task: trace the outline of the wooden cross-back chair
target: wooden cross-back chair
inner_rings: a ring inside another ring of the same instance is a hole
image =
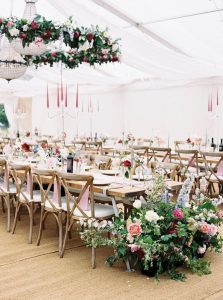
[[[194,177],[198,178],[205,174],[200,172],[200,168],[198,163],[199,161],[198,157],[199,153],[198,150],[182,149],[177,149],[179,150],[175,150],[180,166],[179,176],[180,176],[183,181],[187,176],[188,174],[192,173],[196,176]]]
[[[90,163],[92,164],[96,164],[97,168],[100,170],[106,170],[111,169],[112,165],[112,161],[111,157],[104,155],[90,155]]]
[[[205,166],[205,170],[206,178],[208,182],[208,192],[210,193],[211,197],[215,191],[215,186],[213,185],[217,184],[219,189],[219,193],[223,195],[223,153],[221,152],[204,152],[202,151],[200,152],[204,160]]]
[[[88,220],[90,218],[101,220],[110,219],[114,216],[114,212],[113,207],[109,205],[96,203],[94,202],[93,185],[93,177],[88,175],[80,175],[65,173],[57,173],[60,180],[60,185],[64,188],[66,197],[66,206],[67,218],[66,227],[62,250],[61,257],[63,257],[67,240],[68,234],[71,229],[75,221],[79,221],[82,219]],[[73,189],[71,186],[76,182],[81,182],[82,187],[79,191],[78,196],[75,189],[75,196],[73,193]],[[92,247],[92,267],[94,268],[96,267],[95,258],[95,249],[96,248]]]
[[[159,168],[163,169],[165,173],[165,177],[170,179],[172,180],[176,180],[177,175],[180,168],[179,164],[167,162],[152,162],[151,165],[152,170],[154,171],[158,168]]]
[[[39,246],[41,241],[44,223],[49,214],[53,215],[55,219],[58,226],[59,234],[59,245],[58,247],[59,255],[61,254],[63,238],[63,213],[62,202],[63,200],[61,196],[59,182],[56,171],[52,170],[45,169],[33,169],[34,180],[38,183],[40,189],[41,199],[41,212],[40,219],[39,232],[37,240],[37,246]],[[53,193],[52,191],[53,188]]]
[[[171,160],[171,148],[167,147],[150,147],[149,149],[151,154],[150,155],[149,159],[148,157],[148,162],[152,160],[152,158],[155,162],[159,161],[164,162],[170,162]]]
[[[10,171],[6,160],[4,159],[0,159],[1,180],[0,187],[0,196],[2,200],[3,213],[4,212],[5,212],[4,204],[5,204],[7,212],[7,231],[9,232],[11,229],[11,206],[14,210],[14,200],[16,200],[17,190],[16,185],[14,184],[10,175]]]
[[[30,166],[28,165],[10,164],[10,169],[12,177],[17,189],[17,194],[16,207],[14,221],[12,230],[12,234],[16,233],[15,232],[20,210],[22,207],[26,207],[28,211],[29,217],[29,232],[28,243],[32,243],[32,239],[34,219],[34,210],[36,205],[40,205],[41,201],[40,192],[38,191],[33,191],[33,179]]]

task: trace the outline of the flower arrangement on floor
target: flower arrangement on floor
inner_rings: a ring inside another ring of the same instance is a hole
[[[190,268],[193,273],[200,275],[210,274],[210,263],[202,258],[208,249],[218,252],[222,251],[223,240],[218,231],[218,226],[222,224],[223,220],[223,212],[217,210],[217,204],[222,203],[222,199],[214,200],[208,198],[197,191],[196,198],[188,202],[182,201],[182,194],[185,195],[185,190],[189,191],[193,182],[193,177],[188,178],[183,189],[184,191],[175,203],[171,201],[168,195],[162,196],[165,192],[164,183],[161,175],[158,175],[153,190],[148,192],[146,201],[136,200],[133,204],[133,208],[127,220],[125,220],[122,214],[111,222],[104,221],[100,222],[93,219],[87,221],[83,219],[81,222],[85,229],[81,234],[81,238],[85,241],[87,246],[108,246],[114,248],[114,254],[107,258],[107,264],[112,265],[120,259],[129,260],[133,269],[138,265],[147,276],[156,276],[157,279],[163,273],[167,274],[171,279],[180,280],[184,280],[186,277],[184,273],[177,270],[180,265]],[[108,231],[111,236],[107,237]]]

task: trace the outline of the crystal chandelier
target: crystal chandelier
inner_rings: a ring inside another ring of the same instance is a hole
[[[26,62],[13,48],[7,38],[6,39],[5,37],[2,45],[2,49],[0,53],[0,78],[6,79],[8,81],[18,78],[22,76],[23,76],[26,71],[27,67],[27,63]]]
[[[12,41],[12,46],[15,50],[17,52],[22,55],[38,56],[45,52],[47,48],[46,44],[44,44],[41,38],[36,38],[36,41],[32,43],[28,46],[23,47],[22,42],[23,41],[19,38],[16,39]],[[37,12],[35,4],[38,0],[25,0],[26,4],[23,16],[23,18],[29,20],[33,20],[34,16],[38,13]]]

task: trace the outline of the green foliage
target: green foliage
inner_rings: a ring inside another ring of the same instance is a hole
[[[0,104],[0,124],[2,124],[4,128],[9,128],[9,124],[5,111],[4,105],[2,104]]]

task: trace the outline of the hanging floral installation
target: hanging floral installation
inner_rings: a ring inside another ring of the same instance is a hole
[[[23,48],[27,47],[32,43],[39,45],[44,44],[50,47],[43,53],[39,55],[23,55],[28,64],[33,64],[37,67],[43,65],[48,65],[53,66],[55,63],[62,62],[66,68],[74,69],[84,62],[91,65],[100,64],[111,62],[119,62],[121,53],[118,39],[114,40],[109,36],[107,29],[101,30],[98,26],[84,27],[78,27],[73,25],[74,23],[72,17],[69,17],[67,22],[60,24],[47,19],[37,14],[32,20],[20,19],[16,17],[0,18],[0,34],[5,34],[9,41],[21,40]],[[56,47],[56,42],[59,42],[60,45]]]

